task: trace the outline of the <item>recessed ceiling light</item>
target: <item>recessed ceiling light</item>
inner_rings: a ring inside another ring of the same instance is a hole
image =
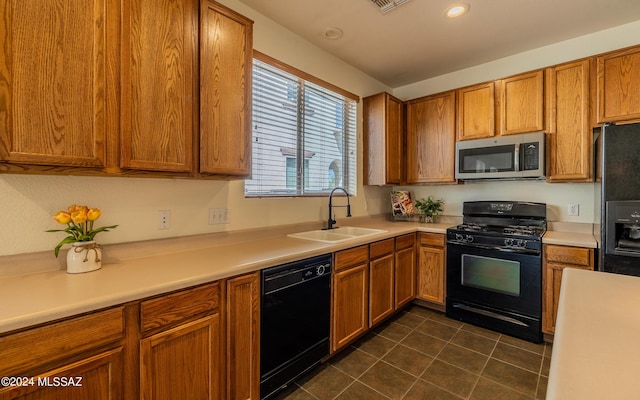
[[[343,31],[340,29],[336,27],[330,27],[323,30],[322,35],[324,37],[327,39],[334,40],[340,39],[343,35]]]
[[[450,18],[454,18],[462,15],[468,12],[470,8],[469,4],[463,3],[458,3],[460,4],[455,4],[446,9],[445,15]]]

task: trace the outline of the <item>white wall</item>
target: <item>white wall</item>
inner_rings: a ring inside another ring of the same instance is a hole
[[[640,21],[631,23],[554,44],[458,71],[393,89],[393,95],[403,100],[408,100],[453,89],[506,77],[520,73],[550,66],[638,44],[640,37]]]
[[[550,184],[543,181],[504,181],[488,182],[484,181],[475,183],[468,183],[456,185],[410,186],[398,187],[398,189],[411,191],[413,200],[424,198],[430,195],[436,198],[444,200],[443,215],[462,215],[462,202],[467,201],[491,201],[495,200],[504,201],[526,201],[547,203],[547,217],[549,221],[575,222],[582,223],[592,223],[594,219],[594,184]],[[568,216],[568,203],[579,203],[579,216]]]
[[[60,233],[46,233],[45,230],[60,227],[50,217],[57,211],[75,202],[103,209],[102,224],[120,224],[118,229],[98,236],[100,243],[115,243],[284,224],[322,220],[327,218],[327,200],[322,198],[284,199],[244,199],[242,181],[231,182],[103,177],[37,176],[1,174],[0,179],[0,255],[7,255],[49,250],[64,236]],[[640,22],[592,35],[587,39],[538,50],[393,90],[396,96],[407,99],[499,77],[579,57],[576,52],[587,55],[635,44],[640,36]],[[392,89],[328,54],[235,0],[222,0],[221,2],[254,20],[254,48],[360,96],[364,96]],[[445,212],[460,215],[461,201],[487,196],[499,199],[516,197],[526,200],[540,199],[558,207],[558,220],[569,220],[563,214],[563,204],[571,199],[581,203],[581,220],[592,222],[588,212],[589,185],[501,182],[492,184],[426,187],[411,188],[426,194],[433,193],[445,199]],[[389,205],[389,188],[363,187],[360,183],[357,196],[352,199],[352,213],[357,216],[387,212]],[[229,208],[231,222],[226,225],[208,225],[208,208]],[[172,212],[171,230],[156,230],[157,210],[168,209]],[[358,122],[358,140],[360,151],[358,180],[362,183],[362,118]]]

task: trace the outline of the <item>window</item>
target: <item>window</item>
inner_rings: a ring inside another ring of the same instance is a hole
[[[245,181],[245,196],[294,196],[325,195],[336,187],[344,187],[351,195],[356,193],[356,105],[357,97],[307,75],[290,67],[280,68],[281,64],[258,52],[253,67],[252,179]]]

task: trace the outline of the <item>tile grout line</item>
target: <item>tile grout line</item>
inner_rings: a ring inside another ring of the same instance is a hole
[[[356,347],[356,349],[375,358],[376,360],[373,364],[359,375],[359,377],[355,378],[351,384],[347,386],[347,388],[357,382],[363,385],[390,400],[390,397],[361,381],[360,378],[366,374],[370,370],[379,362],[383,362],[401,371],[407,373],[401,369],[394,366],[382,359],[394,349],[400,345],[400,341],[403,340],[417,328],[422,322],[415,327],[412,327],[398,323],[397,324],[406,328],[409,329],[408,333],[406,334],[398,341],[391,339],[379,334],[379,332],[374,331],[373,334],[389,341],[394,342],[394,345],[379,357],[366,351]],[[397,315],[401,315],[401,313],[410,313],[407,311],[402,311]],[[416,314],[412,314],[418,317],[424,318]],[[389,327],[391,323],[396,323],[395,321],[390,321]],[[403,397],[407,394],[405,392],[402,397]],[[340,394],[346,390],[345,388]]]
[[[433,362],[437,360],[452,366],[467,371],[464,369],[437,358],[442,352],[449,344],[456,345],[456,344],[452,342],[453,338],[463,329],[464,323],[456,328],[451,325],[446,324],[436,320],[429,317],[430,320],[437,323],[448,326],[452,328],[456,329],[455,333],[447,340],[445,344],[440,350],[437,355],[434,356],[432,361],[429,366],[433,365]],[[462,397],[439,385],[431,382],[424,381],[438,388],[459,398],[463,398]],[[473,388],[467,397],[465,397],[466,400],[469,397],[473,391]],[[474,388],[477,383],[477,379],[475,384],[474,382]],[[428,368],[425,369],[425,373]]]
[[[390,342],[391,346],[379,356],[355,346],[355,344],[364,339],[366,335],[360,338],[350,345],[354,351],[359,351],[373,358],[373,363],[356,377],[344,370],[333,364],[327,365],[346,375],[352,380],[343,389],[332,398],[334,400],[341,396],[357,382],[386,399],[390,399],[390,397],[360,380],[376,365],[381,362],[415,379],[400,396],[401,399],[406,397],[420,381],[433,386],[460,399],[469,400],[473,395],[491,359],[495,360],[530,373],[536,373],[528,369],[494,357],[498,344],[502,343],[519,351],[541,356],[541,361],[537,371],[536,383],[532,399],[535,399],[541,387],[542,375],[546,354],[551,354],[550,345],[545,343],[541,354],[529,348],[519,346],[517,342],[512,343],[504,340],[504,335],[500,334],[495,338],[477,331],[465,329],[465,325],[470,325],[457,320],[455,326],[439,319],[441,312],[414,305],[400,311],[393,320],[379,325],[372,330],[372,337],[377,337]],[[421,378],[432,365],[436,360],[474,375],[476,379],[468,395],[464,397],[450,391],[443,387]],[[449,344],[487,357],[478,374],[438,358]],[[431,359],[422,370],[416,375],[383,359],[400,346],[415,351]],[[434,356],[402,343],[409,335],[416,333],[442,341],[444,344]],[[456,343],[453,341],[462,332],[495,342],[489,354],[478,351]],[[446,340],[442,337],[431,335],[418,329],[428,321],[452,328],[454,333]],[[398,335],[391,333],[387,336],[383,332],[394,324],[406,329],[406,333]],[[529,396],[520,390],[489,378],[484,378],[498,385],[526,396]],[[307,390],[296,381],[294,385],[315,400],[320,400],[317,396]],[[411,315],[413,319],[409,318],[405,324],[397,321],[405,315]],[[421,312],[411,312],[416,306]]]

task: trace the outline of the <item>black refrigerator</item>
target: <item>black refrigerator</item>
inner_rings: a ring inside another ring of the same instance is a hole
[[[609,272],[636,276],[640,276],[640,123],[621,125],[607,125],[603,126],[599,140],[600,155],[599,160],[601,171],[601,182],[596,191],[598,198],[596,202],[600,216],[600,237],[599,270]]]

